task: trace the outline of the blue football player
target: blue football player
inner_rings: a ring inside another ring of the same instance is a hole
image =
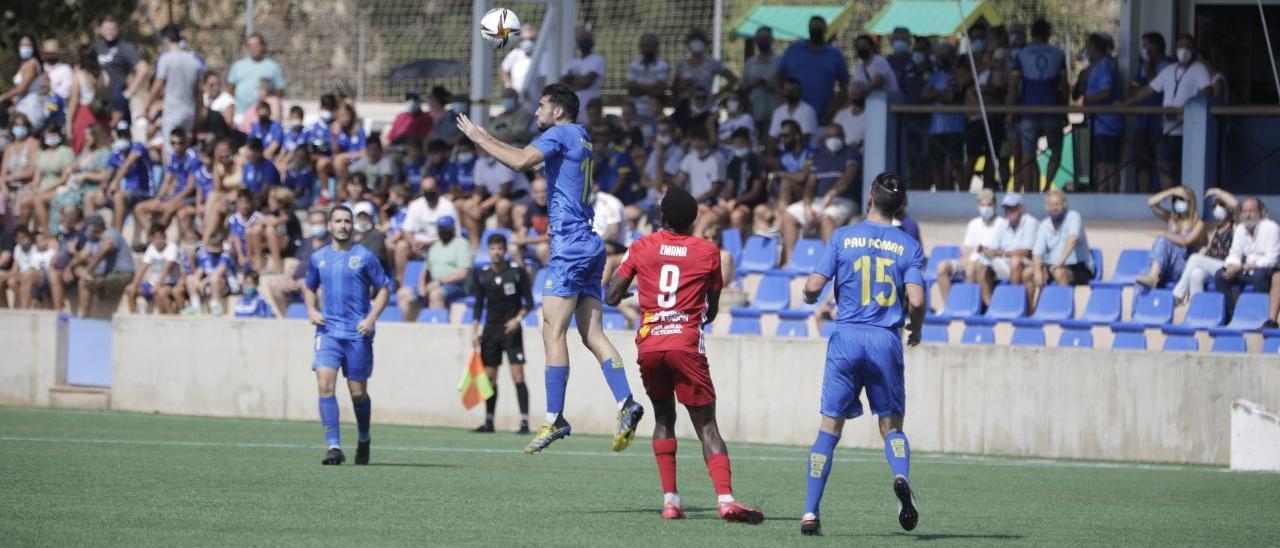
[[[916,526],[918,516],[908,477],[910,445],[902,430],[905,405],[901,327],[906,323],[906,345],[919,344],[924,313],[923,253],[918,243],[891,222],[905,204],[905,188],[897,175],[886,171],[875,178],[869,193],[867,218],[862,222],[836,229],[805,287],[805,301],[814,304],[828,281],[833,280],[837,307],[836,328],[829,339],[821,395],[821,420],[818,436],[812,447],[808,461],[806,503],[800,531],[805,535],[820,535],[819,505],[831,467],[833,454],[846,419],[862,415],[860,393],[865,389],[870,409],[879,419],[879,428],[885,443],[885,454],[894,476],[893,488],[900,505],[899,523],[908,532]]]
[[[327,224],[332,243],[315,251],[310,257],[303,293],[310,320],[317,327],[314,342],[315,355],[312,368],[316,373],[319,395],[319,411],[329,449],[321,463],[325,465],[338,465],[346,460],[340,448],[339,411],[335,391],[338,369],[346,376],[357,422],[358,442],[355,464],[362,465],[369,462],[371,401],[367,393],[367,383],[373,369],[373,343],[375,322],[387,304],[391,282],[376,257],[366,248],[352,242],[353,216],[351,209],[339,205],[330,212]]]
[[[644,408],[633,400],[620,356],[602,330],[602,279],[606,256],[603,241],[592,229],[593,212],[591,198],[593,168],[591,140],[585,128],[575,123],[579,107],[577,95],[566,85],[557,83],[545,86],[535,117],[542,134],[529,145],[521,149],[499,141],[464,115],[459,115],[457,124],[470,140],[511,169],[523,172],[543,163],[549,190],[548,206],[551,242],[551,256],[546,267],[548,274],[544,288],[542,332],[546,354],[545,380],[547,404],[546,420],[524,451],[530,454],[541,451],[553,442],[570,434],[571,427],[562,414],[569,370],[569,359],[566,335],[571,319],[576,315],[578,329],[584,343],[600,363],[604,376],[618,406],[618,425],[612,443],[613,451],[621,451],[630,445]]]

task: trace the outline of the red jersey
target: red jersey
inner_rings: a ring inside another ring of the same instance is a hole
[[[702,325],[705,321],[708,293],[723,288],[719,249],[712,243],[703,239],[663,230],[642,238],[633,243],[626,258],[617,271],[618,276],[637,279],[637,292],[642,319],[636,338],[639,353],[666,350],[680,350],[704,354]]]

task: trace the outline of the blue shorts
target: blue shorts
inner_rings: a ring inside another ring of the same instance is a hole
[[[316,334],[314,343],[315,355],[312,370],[322,367],[340,369],[347,379],[355,381],[365,381],[371,376],[373,367],[373,337],[368,337],[360,339],[340,339],[326,335]]]
[[[903,350],[901,336],[897,331],[873,326],[836,326],[829,340],[821,396],[821,414],[830,417],[854,418],[863,413],[859,399],[861,392],[865,389],[870,409],[877,416],[901,416],[905,414],[905,394],[903,372]]]
[[[546,266],[547,276],[543,294],[558,297],[573,298],[585,295],[602,301],[602,280],[606,259],[604,243],[595,232],[588,230],[564,235],[551,235],[551,254]]]

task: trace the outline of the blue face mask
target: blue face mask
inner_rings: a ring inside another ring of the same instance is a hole
[[[913,62],[917,65],[923,65],[927,59],[926,54],[920,51],[913,52],[911,57]]]
[[[972,48],[975,53],[982,53],[986,51],[987,45],[987,40],[983,38],[972,40]]]
[[[20,58],[24,60],[32,58],[34,54],[34,48],[28,47],[19,47],[18,49]]]
[[[247,286],[242,289],[243,296],[250,299],[254,298],[257,294],[257,287]]]
[[[504,110],[509,111],[515,110],[517,104],[515,99],[505,98],[502,101],[502,105]]]
[[[900,54],[904,53],[908,51],[909,45],[907,41],[903,40],[893,40],[892,43],[893,50],[895,54]]]

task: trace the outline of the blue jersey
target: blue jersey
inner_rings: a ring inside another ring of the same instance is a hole
[[[283,131],[282,151],[287,152],[291,152],[302,146],[308,144],[309,132],[303,126],[299,125]]]
[[[334,143],[335,151],[340,152],[350,152],[364,150],[366,143],[366,135],[363,128],[357,125],[352,132],[341,131],[334,136]]]
[[[924,256],[918,243],[897,227],[864,221],[857,224],[839,228],[833,234],[814,272],[833,280],[838,311],[836,322],[840,325],[867,325],[893,329],[901,328],[906,318],[903,304],[906,283],[923,286]]]
[[[1111,91],[1112,100],[1119,101],[1123,96],[1123,82],[1118,76],[1114,59],[1109,56],[1103,56],[1090,68],[1086,88],[1086,95],[1093,95],[1107,91]],[[1091,131],[1096,135],[1100,135],[1118,137],[1123,135],[1124,125],[1124,116],[1117,114],[1098,114],[1089,116],[1092,122]]]
[[[559,235],[592,230],[591,224],[594,217],[594,211],[589,201],[592,173],[592,144],[586,130],[579,124],[566,124],[550,127],[530,144],[543,153],[546,179],[549,189],[548,205],[551,235]]]
[[[315,153],[321,156],[331,156],[334,150],[334,146],[331,131],[329,125],[323,122],[317,122],[306,130],[306,139],[313,147]]]
[[[284,133],[280,123],[272,121],[265,127],[260,123],[251,124],[249,138],[254,138],[258,139],[262,142],[264,149],[268,148],[273,144],[279,143],[283,146],[284,138]]]
[[[272,311],[260,294],[255,294],[251,297],[243,296],[236,304],[234,308],[234,317],[239,318],[250,318],[254,317],[267,318],[273,317]]]
[[[188,148],[184,153],[179,154],[175,151],[170,157],[166,171],[174,177],[175,183],[173,194],[180,194],[192,183],[192,179],[202,167],[198,152],[192,148]]]
[[[256,194],[266,187],[280,185],[280,174],[274,164],[263,157],[257,164],[251,162],[247,162],[243,165],[242,172],[242,182],[247,189]]]
[[[445,175],[444,180],[440,181],[442,190],[446,192],[459,191],[465,194],[471,193],[475,187],[474,174],[475,160],[466,163],[452,162],[448,163],[445,168]]]
[[[216,252],[207,251],[203,246],[197,249],[195,259],[195,269],[207,275],[212,274],[221,266],[226,266],[226,276],[230,277],[234,276],[235,270],[235,265],[228,253],[220,251]]]
[[[1013,72],[1021,74],[1021,105],[1065,105],[1066,101],[1062,94],[1061,84],[1066,65],[1064,53],[1059,49],[1046,43],[1031,43],[1020,49],[1017,56],[1013,60]],[[1053,117],[1061,115],[1041,115]]]
[[[601,191],[610,193],[621,198],[628,195],[630,189],[617,188],[619,181],[633,171],[630,156],[623,147],[612,146],[605,152],[603,164],[597,167],[596,180],[599,184]]]
[[[138,194],[151,195],[153,191],[151,185],[152,163],[148,152],[142,143],[133,143],[130,148],[122,152],[112,152],[108,162],[108,167],[113,170],[119,169],[125,162],[129,154],[137,154],[138,158],[123,175],[121,179],[121,188],[130,194],[136,195]]]
[[[197,169],[194,173],[196,188],[206,196],[213,191],[213,175],[206,165],[201,164],[198,170]]]
[[[304,166],[300,168],[289,168],[286,173],[283,183],[283,185],[294,191],[295,196],[300,198],[311,194],[317,177],[314,171],[308,166]]]
[[[347,251],[335,251],[331,245],[322,247],[311,254],[306,277],[306,286],[313,291],[323,287],[321,307],[323,311],[324,325],[318,326],[315,333],[338,339],[358,340],[366,338],[357,331],[358,324],[368,315],[371,308],[371,291],[380,288],[390,288],[391,282],[377,259],[367,248],[357,244]]]
[[[424,156],[417,161],[412,161],[406,160],[401,170],[401,179],[405,182],[409,183],[416,188],[420,185],[426,167],[427,161]]]

